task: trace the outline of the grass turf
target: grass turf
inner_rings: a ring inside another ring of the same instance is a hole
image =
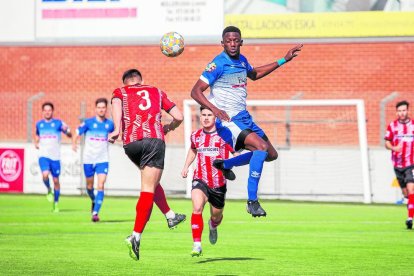
[[[51,203],[47,202],[45,196],[35,195],[14,195],[0,194],[0,275],[42,274],[47,275],[248,275],[412,275],[411,268],[414,233],[405,229],[404,221],[406,214],[406,207],[390,205],[372,205],[262,201],[262,205],[268,213],[267,218],[253,218],[245,212],[245,201],[226,201],[223,224],[218,228],[219,237],[216,246],[208,243],[207,207],[204,213],[203,257],[190,257],[192,242],[190,222],[191,214],[191,202],[187,200],[169,199],[170,206],[177,212],[184,212],[188,220],[174,230],[169,230],[166,221],[155,205],[151,219],[144,232],[141,244],[141,259],[137,261],[130,260],[124,238],[131,233],[135,216],[136,198],[105,197],[101,213],[101,223],[90,222],[90,200],[86,197],[61,197],[60,213],[51,213]]]

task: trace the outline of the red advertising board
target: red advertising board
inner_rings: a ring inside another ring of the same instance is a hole
[[[4,148],[0,148],[0,193],[23,193],[24,169],[24,149]]]

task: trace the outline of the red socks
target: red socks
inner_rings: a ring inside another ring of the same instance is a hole
[[[169,210],[170,212],[170,208],[167,202],[166,198],[165,193],[161,185],[162,184],[158,184],[155,190],[154,195],[154,203],[156,204],[163,214],[166,214]]]
[[[141,192],[140,195],[138,202],[136,206],[136,216],[134,228],[134,231],[138,233],[142,233],[146,225],[146,224],[150,217],[152,209],[154,197],[154,193],[145,192]]]
[[[414,194],[409,194],[408,197],[408,218],[413,218],[414,214]]]
[[[202,214],[194,214],[193,212],[191,219],[191,223],[193,239],[194,242],[201,242],[201,238],[203,230],[203,221]]]

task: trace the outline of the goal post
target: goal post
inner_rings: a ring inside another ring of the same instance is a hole
[[[279,153],[278,160],[265,164],[264,173],[271,165],[272,174],[262,178],[259,187],[259,197],[272,198],[308,200],[353,201],[368,203],[372,203],[369,170],[368,147],[364,101],[360,99],[330,99],[318,100],[247,100],[247,106],[249,111],[258,125],[263,128],[266,134]],[[186,155],[190,147],[190,135],[198,126],[198,104],[192,100],[184,100],[183,104],[184,116],[184,125],[185,149]],[[241,187],[238,194],[229,189],[228,198],[246,198],[246,185],[248,165],[244,168],[243,174],[241,167],[235,168],[237,177],[242,183],[229,182],[228,186]],[[186,196],[191,198],[191,182],[192,176],[189,172],[186,188]],[[283,139],[290,141],[284,145]],[[289,120],[286,114],[289,110]],[[308,185],[303,184],[308,181]]]

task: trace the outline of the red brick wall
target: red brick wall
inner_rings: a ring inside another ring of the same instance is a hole
[[[41,119],[40,104],[46,100],[54,101],[56,109],[55,116],[64,120],[73,128],[78,126],[81,100],[87,103],[87,116],[92,116],[95,98],[105,96],[110,98],[112,90],[120,85],[122,72],[136,66],[143,74],[145,83],[154,85],[166,91],[181,108],[183,99],[188,99],[191,89],[208,62],[223,49],[219,45],[193,46],[189,44],[179,58],[166,58],[160,52],[158,46],[58,47],[0,47],[0,128],[0,141],[24,141],[26,137],[26,98],[41,91],[47,95],[34,105],[34,121]],[[394,91],[398,91],[401,95],[391,103],[387,113],[387,121],[394,117],[393,106],[397,100],[406,99],[414,103],[414,94],[413,79],[414,43],[343,43],[339,44],[306,44],[300,55],[295,61],[285,65],[264,79],[255,82],[249,81],[249,99],[288,99],[299,91],[304,93],[303,99],[344,99],[363,98],[366,103],[369,141],[370,145],[377,145],[379,141],[379,102],[385,96]],[[284,44],[246,45],[241,49],[253,66],[259,66],[284,56],[285,52],[293,45]],[[183,144],[182,129],[175,131],[175,137],[168,137],[169,143]]]

